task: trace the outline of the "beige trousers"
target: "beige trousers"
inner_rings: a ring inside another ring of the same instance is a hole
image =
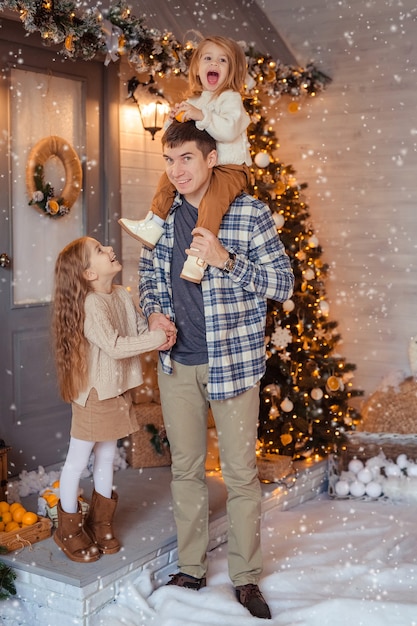
[[[177,530],[179,567],[180,571],[198,578],[205,576],[207,568],[208,527],[209,507],[205,468],[208,402],[206,392],[208,372],[208,365],[185,366],[173,361],[174,372],[171,376],[166,374],[158,367],[158,379],[164,420],[172,457],[172,488],[173,507]],[[227,490],[228,540],[228,558],[229,574],[234,586],[258,582],[262,568],[260,536],[261,491],[257,471],[255,454],[259,405],[259,387],[255,387],[227,401],[214,401],[210,403],[217,429],[222,473]]]

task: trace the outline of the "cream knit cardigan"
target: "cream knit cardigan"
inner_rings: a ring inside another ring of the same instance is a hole
[[[88,381],[86,387],[74,402],[84,407],[91,389],[95,388],[100,400],[115,397],[143,383],[142,371],[139,354],[156,349],[166,341],[166,336],[163,330],[149,331],[146,322],[136,309],[133,300],[125,288],[115,285],[111,294],[92,292],[87,296],[85,303],[85,316],[84,333],[90,344]]]

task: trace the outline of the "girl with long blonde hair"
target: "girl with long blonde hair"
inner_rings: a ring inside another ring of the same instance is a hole
[[[251,160],[247,130],[250,119],[244,107],[242,98],[247,70],[245,54],[241,46],[233,40],[220,36],[209,36],[202,40],[196,48],[191,59],[188,76],[189,88],[189,97],[173,107],[169,117],[171,123],[175,119],[182,122],[193,120],[198,130],[205,130],[216,140],[217,150],[217,164],[213,169],[209,187],[198,209],[197,226],[206,228],[217,236],[221,222],[232,201],[246,189],[250,182],[250,170]],[[161,178],[149,212],[145,219],[138,221],[122,218],[118,221],[126,232],[152,249],[164,232],[163,225],[172,205],[175,195],[175,187],[164,173]],[[207,265],[198,256],[187,255],[180,276],[191,282],[200,283]]]
[[[52,325],[58,384],[63,400],[72,404],[71,434],[68,452],[60,477],[60,499],[58,503],[58,527],[54,534],[54,540],[70,560],[78,562],[93,562],[103,554],[116,553],[121,547],[113,532],[112,523],[117,503],[117,494],[113,489],[113,463],[118,439],[138,430],[130,390],[143,382],[139,354],[155,349],[168,349],[176,339],[174,325],[166,332],[161,329],[149,331],[146,323],[135,307],[128,290],[112,282],[122,268],[112,248],[101,244],[93,238],[82,237],[70,243],[60,252],[55,265]],[[79,481],[93,450],[94,454],[93,478],[94,489],[87,517],[84,522],[78,498]]]

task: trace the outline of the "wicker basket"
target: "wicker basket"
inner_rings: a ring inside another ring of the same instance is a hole
[[[417,432],[417,380],[413,377],[408,377],[401,382],[396,386],[391,385],[372,394],[361,409],[362,420],[360,429],[366,432],[408,434]]]
[[[34,525],[8,532],[0,532],[0,545],[6,547],[8,551],[18,550],[28,546],[29,547],[33,544],[51,536],[52,523],[51,520],[45,517],[40,517],[38,521]]]
[[[163,436],[164,427],[161,406],[155,403],[150,403],[146,404],[138,404],[136,411],[139,430],[131,434],[125,441],[126,451],[126,458],[129,465],[134,468],[166,466],[171,465],[171,456],[169,450],[169,446],[163,443],[164,434]]]
[[[357,498],[351,495],[341,497],[335,493],[335,486],[340,477],[341,472],[347,470],[350,460],[356,458],[364,462],[371,458],[376,456],[383,452],[387,459],[394,461],[401,454],[406,454],[409,459],[414,461],[417,460],[417,435],[404,435],[396,433],[383,433],[356,432],[352,433],[347,433],[346,440],[340,447],[337,453],[329,456],[329,483],[328,490],[331,497],[342,499],[351,499],[372,500],[376,499],[365,495]]]

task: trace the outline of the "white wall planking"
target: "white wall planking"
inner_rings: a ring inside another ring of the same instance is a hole
[[[417,195],[415,179],[417,165],[416,136],[417,28],[414,2],[352,0],[348,2],[288,0],[256,0],[294,51],[301,65],[313,60],[318,67],[334,79],[323,95],[303,106],[297,115],[290,116],[282,105],[274,126],[281,144],[278,158],[295,166],[298,181],[309,183],[305,194],[314,227],[323,247],[323,257],[331,265],[331,276],[326,286],[331,305],[330,316],[338,321],[343,340],[341,352],[358,367],[354,381],[367,395],[373,392],[383,378],[398,370],[410,375],[407,351],[410,337],[417,332],[417,289],[416,258],[417,222],[415,218]]]

